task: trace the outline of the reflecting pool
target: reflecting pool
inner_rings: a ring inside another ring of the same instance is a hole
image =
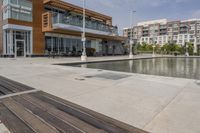
[[[176,77],[194,79],[200,79],[200,58],[155,58],[153,59],[144,59],[125,61],[117,61],[109,62],[93,63],[80,65],[76,65],[76,66],[81,67],[93,68],[98,69],[108,70],[125,72],[134,73],[146,74],[151,75],[155,75],[172,77]]]

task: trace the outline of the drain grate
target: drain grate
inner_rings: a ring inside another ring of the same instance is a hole
[[[85,76],[85,78],[101,78],[105,79],[118,80],[125,78],[130,77],[130,75],[123,74],[109,73],[101,73],[103,74],[98,74],[90,76]]]

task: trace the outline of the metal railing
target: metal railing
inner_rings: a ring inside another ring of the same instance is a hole
[[[83,26],[83,21],[82,16],[65,15],[65,14],[58,13],[54,13],[52,17],[52,23],[55,24],[59,24],[57,23],[71,25],[81,27]],[[118,35],[118,27],[116,26],[111,26],[107,25],[102,22],[94,20],[92,20],[88,18],[86,18],[86,28],[90,29],[95,30],[106,32],[108,32],[112,34]]]

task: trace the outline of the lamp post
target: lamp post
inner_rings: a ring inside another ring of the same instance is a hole
[[[86,40],[85,33],[85,29],[86,21],[85,23],[86,19],[85,21],[86,16],[85,18],[86,14],[86,8],[85,10],[86,6],[86,0],[83,0],[83,29],[82,38],[83,46],[83,50],[81,58],[81,61],[85,61],[86,63],[87,59],[86,48]]]
[[[155,57],[155,47],[157,46],[153,45],[152,48],[153,46],[153,52],[152,57]]]
[[[129,58],[132,59],[133,59],[133,42],[134,44],[133,39],[133,33],[132,35],[133,31],[132,33],[133,27],[132,29],[133,20],[133,16],[136,11],[131,11],[130,16],[130,31],[131,31],[129,43],[130,43],[130,47]]]
[[[185,44],[186,51],[185,56],[189,57],[187,56],[189,56],[188,47],[189,47],[187,41]]]

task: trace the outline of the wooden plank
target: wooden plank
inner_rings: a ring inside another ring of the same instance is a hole
[[[85,132],[91,133],[95,132],[96,133],[106,133],[106,132],[100,129],[96,128],[91,125],[84,122],[79,119],[64,112],[59,110],[53,106],[34,97],[29,95],[24,95],[20,97],[23,97],[23,101],[27,100],[35,106],[41,108],[43,110],[47,110],[45,111],[52,115],[58,118],[66,123],[67,123],[73,127],[75,127]]]
[[[1,87],[11,91],[11,92],[15,93],[21,91],[17,89],[18,88],[13,87],[6,83],[4,83],[1,79],[0,81],[0,85]]]
[[[48,112],[48,107],[45,109],[47,110],[43,110],[36,106],[30,102],[20,97],[15,97],[14,99],[25,107],[29,110],[34,114],[42,119],[46,122],[50,124],[54,127],[61,132],[67,132],[71,131],[75,133],[85,133],[80,130],[76,128],[69,124],[67,124],[63,121],[54,116],[49,113]]]
[[[35,89],[33,88],[18,82],[8,79],[4,77],[0,76],[0,82],[4,82],[2,83],[7,84],[12,87],[17,88],[15,89],[22,91]]]
[[[13,93],[18,92],[20,91],[15,88],[11,88],[9,85],[5,84],[0,81],[0,86],[2,89],[3,87],[5,91],[6,90],[12,92]]]
[[[81,120],[86,122],[97,128],[99,128],[110,133],[148,133],[144,131],[126,124],[113,119],[105,116],[96,112],[92,111],[74,104],[67,101],[51,95],[43,92],[41,92],[39,93],[31,94],[43,101],[53,105],[57,108],[63,111],[80,119]]]
[[[20,92],[8,94],[6,95],[0,96],[0,100],[7,98],[10,98],[16,96],[25,94],[38,92],[40,90],[30,90],[26,91]]]
[[[11,94],[13,92],[8,89],[1,86],[0,87],[0,92],[5,95],[7,94]]]
[[[18,118],[10,111],[2,104],[0,104],[0,119],[2,122],[8,129],[11,133],[35,133],[32,129],[28,127],[25,123]]]
[[[47,123],[40,119],[36,116],[31,113],[31,112],[27,110],[20,104],[14,101],[13,99],[9,98],[10,99],[5,99],[3,100],[3,104],[13,113],[19,118],[29,125],[29,127],[31,127],[35,132],[42,133],[58,133],[60,132],[53,127]]]

